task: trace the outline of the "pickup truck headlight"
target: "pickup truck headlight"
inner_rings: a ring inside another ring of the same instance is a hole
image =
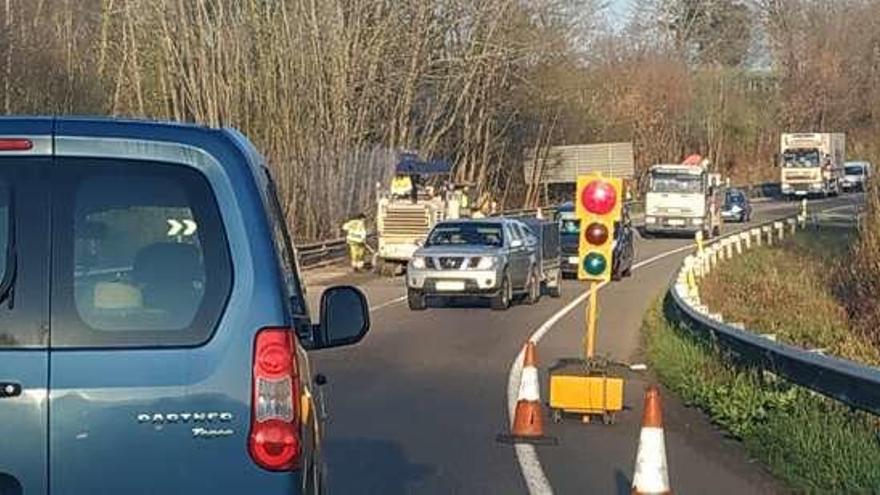
[[[652,224],[656,223],[656,218],[651,216],[647,216],[645,219],[645,222],[649,224]]]
[[[470,259],[469,266],[470,268],[482,270],[486,270],[494,268],[497,262],[497,258],[493,257],[476,257]]]
[[[418,269],[425,269],[426,267],[426,263],[425,258],[420,256],[417,256],[412,258],[411,263],[413,268]]]
[[[692,224],[695,225],[702,225],[703,223],[703,219],[701,218],[696,218],[692,219]]]
[[[735,204],[730,207],[730,211],[736,214],[740,213],[742,210],[742,208],[738,205]]]

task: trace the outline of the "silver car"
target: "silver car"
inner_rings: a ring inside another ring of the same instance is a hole
[[[846,162],[844,168],[844,175],[841,186],[844,191],[864,191],[869,176],[871,171],[871,164],[863,161],[854,161],[852,162]]]
[[[423,247],[417,250],[408,265],[406,278],[409,308],[413,310],[424,310],[429,297],[479,296],[489,298],[493,310],[506,310],[516,295],[524,294],[529,305],[537,302],[541,294],[541,282],[538,266],[538,238],[522,221],[506,218],[454,220],[441,222],[430,232]]]

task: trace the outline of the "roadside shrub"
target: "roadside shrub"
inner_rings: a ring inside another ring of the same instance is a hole
[[[852,248],[851,260],[839,273],[838,287],[839,297],[845,304],[853,329],[864,339],[876,347],[880,347],[880,175],[875,174],[870,182],[866,195],[864,217],[859,226],[858,237]]]

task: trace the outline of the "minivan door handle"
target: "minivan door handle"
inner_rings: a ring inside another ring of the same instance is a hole
[[[22,392],[22,388],[20,384],[11,382],[0,382],[0,399],[9,398],[20,396]]]

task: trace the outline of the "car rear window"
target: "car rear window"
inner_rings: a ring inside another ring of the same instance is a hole
[[[231,288],[232,272],[227,240],[215,199],[207,180],[197,171],[188,167],[156,163],[101,160],[70,160],[58,169],[63,176],[53,200],[53,248],[57,262],[53,271],[52,346],[98,347],[196,345],[207,341],[221,317]]]

